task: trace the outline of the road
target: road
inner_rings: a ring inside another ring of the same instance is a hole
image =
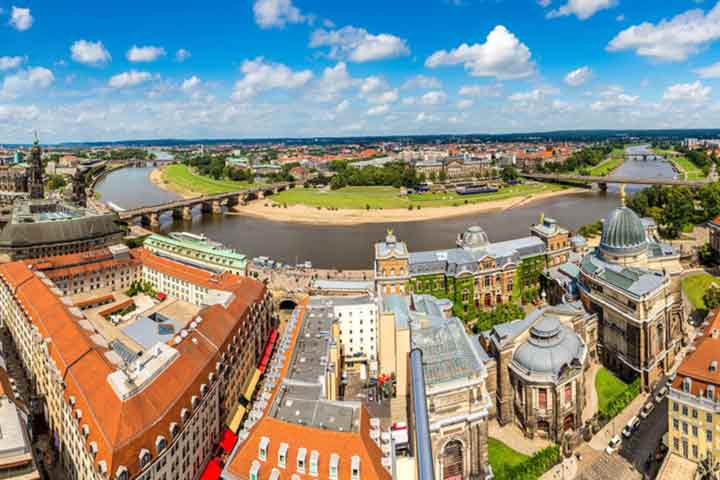
[[[664,398],[655,408],[648,418],[641,421],[639,428],[629,439],[623,438],[622,446],[620,451],[620,455],[633,465],[638,472],[649,473],[651,469],[646,469],[646,461],[655,451],[663,436],[667,432],[668,426],[668,415],[667,398]]]

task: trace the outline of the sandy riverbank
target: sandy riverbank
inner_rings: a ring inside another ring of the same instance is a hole
[[[165,182],[163,178],[163,167],[156,168],[150,173],[149,178],[152,184],[163,190],[175,193],[183,198],[193,198],[199,196],[199,194],[190,190],[185,189],[176,185]]]
[[[267,199],[252,201],[248,205],[235,207],[235,211],[227,214],[247,215],[275,221],[286,222],[332,225],[355,225],[369,223],[393,223],[431,220],[494,211],[502,211],[521,206],[539,200],[582,192],[587,190],[574,188],[563,190],[465,205],[454,207],[430,207],[419,210],[393,209],[374,210],[354,209],[329,210],[301,205],[293,205],[286,208],[274,207],[271,199]]]
[[[495,211],[502,211],[521,206],[540,200],[583,192],[587,190],[578,188],[570,188],[562,190],[520,196],[506,199],[489,201],[465,205],[441,207],[429,207],[418,210],[396,209],[350,209],[330,210],[302,205],[293,205],[286,208],[275,206],[271,198],[252,201],[247,205],[235,207],[234,212],[227,212],[231,215],[247,215],[274,221],[331,225],[355,225],[369,223],[392,223],[430,220]],[[184,198],[190,198],[200,196],[195,192],[190,191],[164,181],[161,168],[157,168],[150,173],[150,181],[159,188],[176,193]]]

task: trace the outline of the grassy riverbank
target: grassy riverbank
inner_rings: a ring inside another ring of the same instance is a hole
[[[362,187],[347,187],[336,190],[324,190],[312,188],[296,188],[282,192],[272,197],[274,203],[292,205],[303,205],[311,207],[347,209],[393,209],[424,208],[458,206],[531,195],[562,190],[563,187],[554,184],[527,183],[504,188],[495,193],[471,195],[460,195],[454,192],[442,193],[425,193],[400,196],[400,189],[382,186]]]
[[[209,177],[199,175],[192,172],[186,165],[178,164],[173,164],[163,168],[162,179],[171,189],[185,192],[190,195],[209,195],[244,189],[251,185],[246,182],[242,182],[227,180],[216,180]]]
[[[612,156],[606,160],[598,165],[594,167],[589,170],[589,176],[605,176],[609,174],[621,165],[624,161],[624,157],[612,157]]]
[[[706,310],[706,307],[703,298],[706,291],[714,284],[720,285],[720,278],[718,278],[706,273],[697,273],[699,274],[689,276],[682,279],[682,289],[687,298],[696,310]]]
[[[661,149],[655,148],[657,149],[653,149],[654,153],[665,156],[666,159],[675,165],[676,169],[686,176],[687,180],[700,180],[706,178],[706,175],[701,168],[700,168],[684,156],[680,155],[675,150]]]

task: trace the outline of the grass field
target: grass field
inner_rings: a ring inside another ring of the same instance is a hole
[[[529,457],[514,450],[504,443],[494,438],[490,437],[488,439],[488,453],[489,461],[496,475],[505,468],[512,467],[520,463],[529,458]]]
[[[181,189],[194,192],[198,194],[216,194],[231,191],[240,190],[249,186],[248,182],[239,182],[228,180],[215,180],[211,178],[195,174],[186,165],[178,164],[171,164],[163,170],[163,179],[164,181]]]
[[[429,208],[462,205],[466,203],[477,203],[560,190],[562,186],[551,184],[528,183],[504,188],[498,192],[493,193],[461,196],[453,192],[447,193],[424,193],[401,196],[398,188],[380,186],[366,187],[347,187],[337,190],[331,191],[312,188],[296,188],[282,192],[272,197],[273,201],[280,204],[296,205],[300,204],[313,207],[348,209],[366,209],[368,206],[373,209],[399,209],[411,207]]]
[[[706,291],[714,282],[720,287],[720,278],[704,273],[699,273],[699,274],[686,277],[682,280],[682,287],[683,291],[696,310],[705,310],[706,308],[703,300],[703,296]]]
[[[607,175],[621,165],[624,161],[624,156],[616,157],[611,155],[611,157],[599,164],[589,170],[589,174],[592,176],[605,176]]]
[[[676,168],[682,172],[687,174],[687,180],[697,180],[704,179],[706,176],[703,171],[684,156],[673,156],[677,154],[674,150],[662,149],[656,149],[658,148],[652,150],[659,155],[664,155],[670,161],[675,164]]]
[[[623,382],[616,377],[608,370],[604,368],[600,368],[597,373],[595,380],[595,386],[598,397],[598,407],[601,412],[613,398],[627,388],[627,384]]]

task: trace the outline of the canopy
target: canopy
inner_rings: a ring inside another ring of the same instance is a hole
[[[220,462],[218,458],[212,458],[209,462],[205,469],[200,477],[200,480],[219,480],[222,472],[222,468]]]

